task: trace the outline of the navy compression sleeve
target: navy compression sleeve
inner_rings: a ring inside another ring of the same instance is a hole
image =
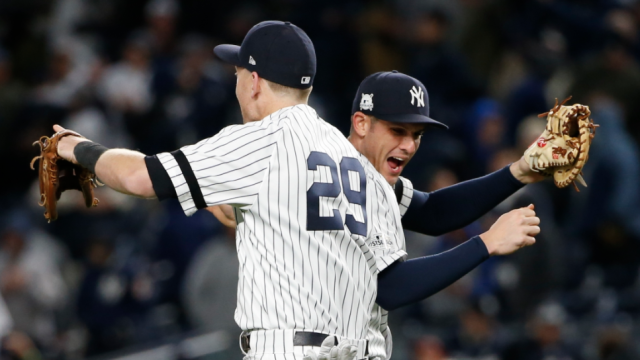
[[[412,259],[405,262],[397,262],[391,265],[380,273],[378,279],[378,293],[376,301],[382,308],[390,311],[406,305],[420,301],[434,294],[450,285],[473,269],[489,257],[486,247],[478,235],[448,251],[435,255]]]
[[[524,186],[511,173],[508,166],[486,176],[467,181],[429,193],[414,190],[412,201],[406,213],[402,219],[403,228],[424,234],[437,236],[466,226],[480,217],[511,195]]]

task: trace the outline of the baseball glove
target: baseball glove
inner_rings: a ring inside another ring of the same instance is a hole
[[[525,151],[524,156],[531,169],[546,176],[553,176],[556,187],[563,188],[572,184],[579,193],[578,188],[574,181],[580,182],[583,186],[587,186],[582,176],[582,170],[588,158],[589,149],[595,134],[596,125],[590,117],[591,113],[588,106],[577,104],[570,106],[563,105],[572,98],[570,96],[559,105],[557,99],[553,108],[548,112],[539,115],[539,117],[547,117],[547,124],[545,130],[539,138]]]
[[[308,350],[303,359],[304,360],[355,360],[357,353],[357,347],[345,341],[340,342],[340,344],[334,345],[337,339],[333,336],[329,336],[322,342],[318,355],[312,350]]]
[[[65,160],[58,155],[57,150],[58,143],[60,139],[66,136],[74,136],[83,137],[79,134],[70,130],[64,130],[55,134],[51,137],[43,136],[32,144],[40,146],[40,155],[32,159],[31,164],[31,168],[35,170],[34,165],[36,160],[40,160],[39,167],[39,178],[40,198],[39,205],[45,207],[44,217],[50,222],[57,219],[57,211],[56,206],[57,202],[60,198],[62,192],[71,189],[80,190],[83,194],[86,207],[98,206],[99,200],[94,197],[93,188],[100,184],[97,179],[95,174],[91,173],[88,169]]]

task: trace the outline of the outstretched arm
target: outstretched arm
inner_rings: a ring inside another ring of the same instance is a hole
[[[145,155],[139,152],[125,149],[109,149],[99,154],[100,150],[95,149],[87,149],[86,143],[77,149],[78,144],[90,141],[90,140],[73,136],[68,136],[61,139],[58,144],[58,154],[65,159],[88,168],[94,168],[97,176],[102,183],[119,192],[145,198],[154,198],[156,197],[148,170],[144,160]],[[76,155],[84,159],[82,151],[93,151],[93,154],[97,155],[97,159],[89,160],[78,162]],[[58,132],[64,130],[60,125],[54,125],[54,131]]]
[[[490,256],[487,249],[479,236],[475,236],[466,242],[448,251],[435,255],[412,259],[404,262],[396,262],[380,273],[378,279],[378,293],[376,302],[383,308],[390,311],[409,304],[423,300],[452,284],[480,264]]]
[[[542,180],[544,177],[530,170],[523,158],[509,166],[488,175],[461,183],[429,193],[414,190],[410,205],[402,220],[403,228],[425,234],[437,236],[463,227],[478,219],[525,185]]]
[[[521,248],[535,243],[535,237],[540,231],[539,225],[540,219],[536,217],[533,204],[528,207],[514,210],[502,215],[487,232],[473,238],[451,250],[436,255],[419,258],[393,264],[380,273],[378,279],[378,293],[376,301],[381,307],[387,310],[393,310],[400,307],[423,300],[450,285],[472,270],[490,256],[497,255],[506,255],[514,252]]]

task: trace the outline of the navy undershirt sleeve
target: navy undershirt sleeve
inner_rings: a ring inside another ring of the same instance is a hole
[[[403,228],[429,235],[437,236],[466,226],[479,218],[525,185],[513,177],[508,166],[486,176],[467,181],[429,193],[422,192],[415,190],[409,207],[402,220]]]
[[[478,235],[466,242],[448,251],[435,255],[413,259],[403,262],[397,262],[391,265],[380,273],[378,279],[378,293],[376,301],[382,308],[390,311],[406,305],[420,301],[434,294],[450,285],[480,264],[489,257],[486,247]]]
[[[157,198],[161,201],[170,198],[177,198],[177,194],[173,185],[171,179],[156,155],[151,156],[146,156],[145,161],[150,178],[151,179],[153,188]]]

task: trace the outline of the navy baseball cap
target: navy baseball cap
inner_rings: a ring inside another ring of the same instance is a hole
[[[310,39],[303,30],[289,22],[275,21],[265,21],[256,25],[248,32],[240,46],[234,45],[219,45],[214,48],[214,53],[225,62],[257,72],[261,77],[275,83],[294,88],[303,89],[309,88],[313,83],[316,71],[316,56],[314,47]]]
[[[352,106],[352,114],[359,111],[385,121],[401,123],[422,123],[448,129],[448,126],[429,117],[429,100],[426,88],[419,80],[394,70],[390,72],[379,72],[371,75],[364,79],[360,85]]]

